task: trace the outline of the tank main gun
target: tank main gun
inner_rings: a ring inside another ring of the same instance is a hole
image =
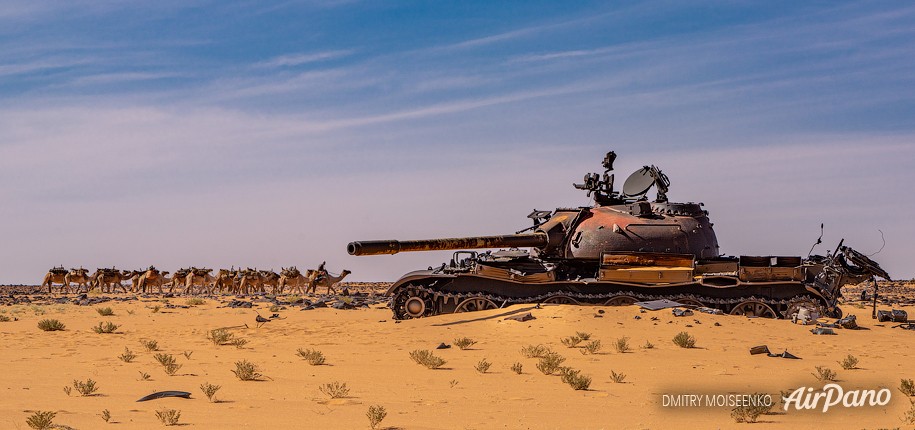
[[[509,247],[535,247],[542,248],[549,244],[549,236],[541,231],[536,233],[490,236],[483,236],[400,241],[396,240],[358,241],[352,242],[347,245],[347,252],[351,255],[373,255],[394,254],[402,252],[448,250],[475,249]]]

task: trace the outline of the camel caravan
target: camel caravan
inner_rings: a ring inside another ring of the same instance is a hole
[[[344,270],[337,276],[325,270],[325,261],[317,269],[301,271],[295,267],[283,268],[279,274],[271,270],[244,269],[220,269],[213,275],[213,269],[192,267],[179,269],[169,277],[170,272],[157,270],[153,265],[145,270],[120,270],[113,268],[100,268],[91,274],[83,267],[68,270],[61,266],[51,268],[43,279],[42,288],[47,287],[49,293],[54,294],[54,287],[59,285],[58,293],[65,293],[98,291],[102,293],[135,293],[139,294],[208,295],[220,294],[243,295],[262,293],[277,295],[289,293],[305,295],[310,292],[315,295],[319,288],[325,288],[328,294],[336,294],[335,286],[352,272]]]

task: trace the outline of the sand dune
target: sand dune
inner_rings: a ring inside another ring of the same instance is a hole
[[[635,306],[615,307],[548,305],[538,309],[526,304],[498,310],[450,315],[394,323],[389,310],[380,306],[358,310],[317,309],[303,312],[293,307],[278,311],[280,318],[255,329],[255,310],[219,307],[218,300],[185,309],[151,309],[159,300],[108,303],[116,315],[103,318],[94,308],[69,305],[5,306],[3,314],[19,320],[0,323],[0,358],[6,365],[0,377],[0,427],[27,428],[25,421],[36,410],[58,411],[55,423],[78,429],[163,427],[154,413],[166,407],[182,411],[179,422],[195,428],[370,428],[366,413],[369,405],[382,405],[388,412],[380,428],[428,429],[701,428],[899,428],[910,403],[897,388],[901,378],[915,378],[912,332],[875,324],[867,311],[848,307],[869,330],[840,330],[837,336],[813,336],[807,327],[781,321],[701,314],[674,318],[669,310],[641,313]],[[729,408],[662,408],[662,395],[684,393],[772,393],[802,386],[823,387],[811,374],[816,366],[827,366],[836,371],[844,389],[890,387],[893,399],[886,407],[782,412],[780,404],[754,424],[735,424]],[[589,390],[575,391],[555,376],[546,376],[536,369],[537,359],[522,357],[521,348],[533,344],[546,345],[566,358],[565,364],[593,378]],[[599,353],[586,355],[561,344],[560,338],[587,331],[604,345]],[[162,353],[173,354],[182,368],[169,377],[140,340],[156,340]],[[207,330],[232,326],[231,333],[248,341],[242,348],[215,345],[206,338]],[[410,350],[429,349],[448,362],[439,370],[426,369],[410,360]],[[257,364],[265,377],[259,382],[239,381],[231,371],[240,359]],[[73,391],[68,397],[63,388],[88,377],[98,382],[98,394],[84,398]],[[776,353],[786,349],[802,360],[750,356],[747,349],[763,343]],[[321,383],[344,382],[350,390],[348,397],[333,400],[318,390]],[[159,390],[191,391],[192,399],[169,398],[137,403],[138,398]],[[298,348],[318,349],[327,357],[326,365],[312,366],[295,354]],[[680,349],[670,340],[684,329],[697,338],[696,349]],[[460,336],[478,341],[469,349],[433,350],[441,341],[450,344]],[[52,317],[66,324],[66,331],[46,332],[37,329],[38,320]],[[199,387],[204,382],[220,385],[217,403],[208,402]],[[106,320],[121,325],[115,334],[95,334],[91,328]],[[860,359],[859,370],[843,370],[837,362],[849,353]],[[537,318],[528,322],[506,321],[505,316],[529,311]],[[632,351],[619,354],[613,346],[620,337],[628,337]],[[127,347],[138,356],[129,364],[117,358]],[[493,364],[486,374],[477,373],[475,365],[484,358]],[[611,381],[611,371],[627,375],[623,384]],[[271,314],[266,303],[254,306],[264,316]],[[524,366],[520,376],[509,369],[517,361]],[[112,417],[107,425],[100,416],[106,408]],[[140,380],[141,371],[150,374],[151,380]],[[184,305],[183,297],[170,302]]]

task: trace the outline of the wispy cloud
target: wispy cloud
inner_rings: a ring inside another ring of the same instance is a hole
[[[288,67],[297,66],[345,57],[350,55],[355,51],[349,50],[336,50],[330,51],[311,53],[306,53],[288,54],[275,57],[269,60],[254,64],[255,67],[269,68]]]

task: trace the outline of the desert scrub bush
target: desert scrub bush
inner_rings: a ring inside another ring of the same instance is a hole
[[[901,379],[899,390],[908,397],[915,396],[915,382],[911,379]]]
[[[143,381],[147,381],[151,380],[150,374],[147,373],[142,371],[138,371],[140,374],[140,380]]]
[[[549,348],[542,345],[529,345],[521,348],[521,354],[526,358],[541,358],[552,352]]]
[[[141,340],[140,342],[143,347],[148,352],[158,351],[158,345],[156,340]]]
[[[65,386],[64,385],[63,390],[67,395],[68,396],[72,395],[71,394],[72,387],[70,386]]]
[[[458,338],[454,340],[454,344],[461,350],[465,350],[469,348],[477,342],[467,337],[461,337],[463,338]]]
[[[484,374],[488,371],[492,364],[492,363],[483,358],[476,364],[475,368],[479,373]]]
[[[189,298],[184,302],[189,306],[197,306],[206,304],[205,300],[201,298]]]
[[[673,343],[682,348],[694,348],[695,346],[696,339],[687,332],[683,331],[678,333],[673,339]]]
[[[595,354],[599,352],[602,346],[600,340],[594,340],[587,343],[579,350],[583,355],[588,354]]]
[[[273,305],[268,308],[269,312],[274,313],[278,312],[283,309],[282,308],[282,307],[278,305]]]
[[[239,349],[242,349],[248,342],[248,340],[244,338],[234,338],[228,343]]]
[[[107,409],[106,409],[102,411],[100,415],[104,422],[105,421],[107,423],[110,421],[111,417],[110,411]]]
[[[629,345],[629,337],[623,337],[616,339],[615,348],[617,352],[621,353],[625,353],[630,351],[631,349]]]
[[[348,396],[349,392],[349,389],[345,383],[335,381],[333,382],[324,384],[319,387],[319,391],[330,398],[342,398]]]
[[[325,357],[322,352],[318,350],[308,349],[304,350],[300,348],[297,351],[297,355],[301,357],[307,361],[310,365],[314,366],[321,365],[325,363]]]
[[[441,358],[434,355],[431,351],[427,350],[415,350],[410,352],[410,356],[413,361],[426,367],[430,369],[437,369],[443,366],[447,362]]]
[[[151,313],[157,313],[161,310],[161,306],[159,305],[153,305],[155,306],[151,307]]]
[[[590,340],[591,336],[591,334],[586,332],[576,332],[575,337],[579,338],[581,341],[585,341]]]
[[[611,380],[615,383],[622,383],[625,381],[626,375],[622,373],[616,373],[615,371],[611,370]]]
[[[217,328],[219,329],[214,329],[207,332],[207,339],[211,341],[216,346],[228,344],[233,340],[234,335],[227,330],[222,328]]]
[[[99,307],[101,308],[96,308],[97,313],[101,316],[111,316],[115,315],[111,307]]]
[[[368,408],[366,415],[370,422],[370,426],[373,430],[377,428],[378,424],[380,424],[387,415],[386,411],[384,407],[379,405],[373,405]]]
[[[163,425],[168,426],[173,426],[178,424],[180,418],[181,412],[177,410],[173,409],[167,409],[167,408],[156,412],[157,417]]]
[[[591,378],[585,375],[581,375],[579,370],[568,369],[562,373],[562,381],[570,386],[576,390],[587,390],[589,387],[591,382]]]
[[[915,401],[910,399],[910,407],[905,413],[902,418],[902,421],[906,424],[910,425],[915,424]]]
[[[259,371],[260,369],[254,364],[246,360],[243,360],[235,362],[236,370],[232,370],[236,377],[242,381],[255,381],[260,379],[263,375]]]
[[[73,380],[73,386],[76,390],[82,396],[90,396],[95,393],[98,389],[97,383],[90,378],[85,381]]]
[[[102,334],[107,334],[114,333],[120,326],[113,323],[109,321],[105,323],[100,322],[97,326],[92,327],[92,329],[95,333]]]
[[[200,388],[207,398],[209,402],[216,402],[215,395],[222,386],[210,384],[206,382],[202,384],[201,383]]]
[[[44,331],[61,331],[65,330],[65,325],[57,319],[43,319],[38,322],[38,328]]]
[[[849,370],[856,369],[859,362],[857,358],[850,354],[849,354],[842,360],[838,362],[844,370]]]
[[[561,343],[564,345],[569,348],[573,348],[577,346],[582,340],[580,337],[576,336],[570,336],[561,339]]]
[[[817,380],[822,382],[827,381],[836,381],[837,373],[827,367],[823,366],[815,366],[816,373],[813,373]]]
[[[767,406],[761,403],[756,405],[748,404],[739,406],[731,410],[731,417],[738,423],[755,423],[760,415],[763,415],[769,413],[772,407],[772,403]],[[760,393],[755,393],[752,398],[760,399],[765,397],[765,395]]]
[[[53,420],[56,416],[56,412],[48,411],[37,411],[25,420],[29,427],[36,430],[45,430],[50,429],[54,426],[53,424]]]
[[[7,322],[11,321],[11,318],[5,315],[0,315],[0,322]]]
[[[125,347],[124,353],[123,353],[117,357],[122,361],[126,363],[130,363],[136,358],[136,354],[133,353],[129,348]]]
[[[536,366],[543,374],[548,375],[554,374],[559,369],[561,364],[565,361],[565,358],[554,352],[551,352],[546,355],[540,358]]]
[[[641,347],[644,349],[654,349],[655,347],[656,346],[649,341],[645,341],[647,342]]]
[[[190,360],[193,353],[193,351],[184,351],[183,354],[187,360]]]
[[[522,374],[523,365],[519,362],[515,362],[511,367],[511,370],[517,374]]]
[[[183,366],[179,364],[178,365],[175,357],[172,354],[160,353],[153,357],[162,365],[163,369],[167,375],[172,376]]]

